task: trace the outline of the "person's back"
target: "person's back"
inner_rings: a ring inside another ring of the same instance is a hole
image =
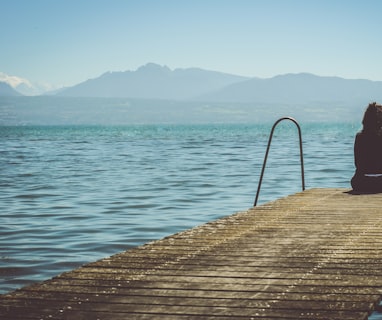
[[[354,191],[363,192],[382,192],[382,105],[371,103],[367,108],[363,120],[363,130],[355,136],[354,152],[356,171],[351,181],[352,186]]]

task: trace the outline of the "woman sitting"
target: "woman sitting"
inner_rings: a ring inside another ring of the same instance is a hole
[[[382,192],[382,105],[375,103],[370,103],[366,110],[362,122],[363,126],[363,130],[356,135],[354,147],[354,155],[356,170],[351,182],[354,191],[367,193]]]

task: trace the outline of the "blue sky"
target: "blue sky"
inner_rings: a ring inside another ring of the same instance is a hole
[[[0,72],[40,82],[69,86],[98,76],[105,72],[134,70],[150,61],[173,68],[197,67],[241,75],[266,78],[287,73],[310,72],[318,75],[337,76],[354,79],[359,78],[382,81],[382,44],[380,40],[382,28],[382,1],[378,0],[191,0],[0,0]]]

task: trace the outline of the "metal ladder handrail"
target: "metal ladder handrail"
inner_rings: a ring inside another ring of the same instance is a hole
[[[265,156],[258,186],[256,197],[254,202],[254,206],[258,205],[257,204],[258,199],[261,186],[264,173],[267,160],[270,147],[273,135],[275,128],[281,121],[285,120],[289,120],[291,121],[297,126],[299,138],[300,156],[301,169],[302,187],[303,192],[305,189],[304,165],[303,159],[302,138],[300,125],[298,123],[294,118],[290,117],[282,117],[275,122],[271,130],[271,131]]]

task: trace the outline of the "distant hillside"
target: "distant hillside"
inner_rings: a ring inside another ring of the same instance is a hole
[[[4,82],[0,82],[0,96],[21,96],[21,94],[15,90],[8,84]]]
[[[117,72],[109,72],[104,74],[97,78],[88,80],[84,82],[64,90],[57,95],[61,96],[84,97],[122,97],[148,99],[162,99],[185,100],[211,92],[216,91],[224,87],[241,81],[248,80],[249,78],[217,72],[193,68],[172,70],[165,66],[150,63],[141,67],[135,71]]]
[[[289,104],[339,102],[352,103],[361,101],[365,103],[372,101],[382,101],[382,81],[358,80],[352,80],[335,77],[323,77],[305,73],[291,74],[281,75],[267,79],[254,78],[243,82],[233,84],[211,93],[199,97],[199,99],[220,102],[237,102],[278,103]]]
[[[212,71],[208,71],[196,68],[180,69],[172,70],[165,66],[150,63],[139,68],[135,71],[115,72],[108,72],[97,78],[88,80],[72,87],[66,88],[56,94],[60,96],[83,97],[104,97],[127,98],[202,101],[232,103],[259,103],[306,104],[338,103],[345,104],[366,103],[372,101],[382,101],[382,81],[358,80],[345,79],[337,77],[326,77],[305,73],[281,75],[266,79],[256,78],[249,78]]]

